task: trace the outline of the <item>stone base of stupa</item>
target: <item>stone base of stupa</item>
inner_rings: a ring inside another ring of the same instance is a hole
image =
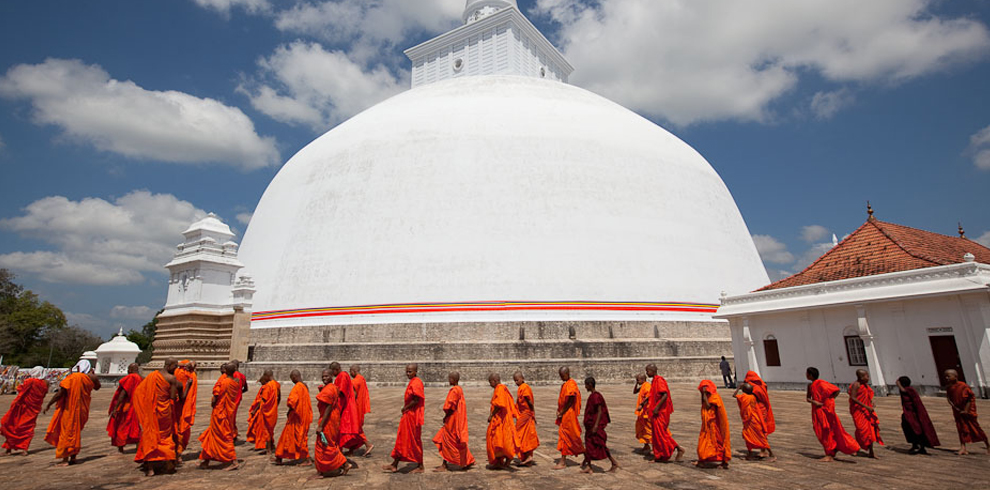
[[[450,371],[460,371],[462,384],[486,384],[489,373],[496,372],[507,382],[515,370],[523,370],[529,383],[559,383],[558,368],[567,365],[576,380],[592,375],[601,382],[622,382],[630,380],[650,363],[656,364],[661,375],[673,382],[720,377],[719,364],[721,355],[731,359],[731,341],[728,323],[712,321],[634,321],[612,322],[600,321],[562,322],[503,322],[340,325],[285,327],[252,329],[246,373],[249,379],[257,379],[265,369],[272,369],[278,379],[287,379],[290,371],[298,368],[306,380],[319,380],[321,372],[331,361],[338,361],[346,368],[352,364],[360,364],[363,376],[373,384],[405,384],[404,367],[409,363],[418,363],[420,377],[427,383],[444,384]]]
[[[215,379],[219,377],[219,369],[222,364],[232,359],[244,360],[247,355],[247,344],[246,335],[249,329],[250,313],[234,309],[224,312],[196,311],[173,314],[166,312],[158,316],[156,335],[153,344],[154,349],[152,360],[142,367],[146,370],[161,369],[166,358],[186,359],[196,361],[198,378],[203,379]]]

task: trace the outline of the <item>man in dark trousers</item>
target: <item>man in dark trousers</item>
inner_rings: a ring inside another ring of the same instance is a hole
[[[733,379],[731,366],[724,356],[721,356],[721,361],[719,365],[725,387],[728,388],[735,388],[735,384]]]

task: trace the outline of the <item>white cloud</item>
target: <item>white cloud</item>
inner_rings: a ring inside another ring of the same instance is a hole
[[[250,13],[264,12],[270,9],[270,3],[266,0],[193,0],[201,7],[214,10],[227,16],[233,8],[237,7],[241,8]]]
[[[12,230],[22,236],[41,240],[53,246],[54,251],[16,252],[0,255],[0,267],[37,275],[41,279],[48,282],[99,285],[124,285],[144,282],[146,272],[164,273],[163,265],[171,258],[184,230],[193,222],[205,216],[205,212],[169,194],[154,194],[140,189],[110,202],[96,197],[73,201],[61,196],[43,198],[27,206],[21,216],[0,220],[0,229]]]
[[[797,260],[794,265],[795,270],[803,270],[831,249],[834,245],[830,242],[825,243],[817,243],[810,246]]]
[[[119,319],[138,320],[145,320],[150,321],[155,314],[156,310],[146,306],[126,306],[119,305],[112,307],[109,314],[111,318]]]
[[[829,230],[823,226],[819,225],[802,226],[801,235],[802,240],[809,242],[813,242],[821,240],[829,235]]]
[[[769,235],[753,235],[752,237],[761,258],[765,262],[777,264],[788,264],[794,262],[795,258],[793,254],[788,251],[786,245]]]
[[[771,282],[776,282],[791,276],[794,273],[788,270],[776,269],[767,269],[768,276]]]
[[[983,233],[980,237],[973,239],[978,243],[979,243],[984,246],[990,248],[990,231],[988,231]]]
[[[50,59],[36,65],[21,64],[10,68],[0,80],[0,96],[15,99],[29,99],[33,107],[33,119],[36,124],[48,124],[60,126],[70,138],[90,143],[98,149],[137,159],[176,163],[224,163],[247,170],[273,165],[281,162],[274,138],[258,136],[251,120],[239,109],[208,98],[200,98],[178,91],[153,91],[144,89],[133,82],[114,79],[98,65],[87,65],[79,60]]]
[[[402,91],[407,87],[407,82],[396,78],[383,64],[367,68],[341,51],[326,51],[320,44],[297,41],[289,45],[279,47],[271,56],[259,60],[260,73],[259,80],[244,83],[237,90],[249,96],[253,106],[258,110],[281,122],[307,125],[317,131],[324,131],[370,106]]]
[[[937,72],[956,63],[986,56],[990,43],[987,27],[977,20],[933,15],[929,10],[936,0],[800,0],[709,1],[687,0],[626,0],[622,1],[538,0],[535,10],[561,24],[559,39],[566,54],[576,69],[571,81],[615,100],[635,110],[682,125],[699,122],[730,119],[760,121],[773,121],[772,103],[798,87],[803,77],[820,77],[841,87],[847,84],[890,84]],[[844,98],[821,94],[818,105],[822,115],[838,109]]]
[[[248,225],[250,221],[254,214],[250,212],[243,212],[237,214],[235,218],[239,222],[244,225]]]
[[[969,150],[973,155],[973,160],[976,167],[982,170],[990,170],[990,126],[984,128],[970,137],[970,145]]]
[[[843,88],[838,90],[825,92],[821,91],[814,94],[810,103],[811,110],[817,118],[822,120],[831,118],[842,109],[853,104],[856,98],[848,88]]]

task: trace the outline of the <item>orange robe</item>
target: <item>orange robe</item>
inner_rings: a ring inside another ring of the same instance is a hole
[[[645,381],[640,387],[637,400],[635,413],[636,417],[635,428],[635,434],[639,443],[644,444],[650,444],[652,437],[652,425],[650,421],[649,402],[647,406],[642,408],[644,400],[649,400],[651,385],[650,381]]]
[[[237,459],[234,443],[234,426],[233,419],[236,413],[237,397],[241,392],[241,385],[237,379],[223,374],[213,388],[213,396],[217,399],[216,404],[212,409],[209,427],[201,435],[198,439],[203,447],[198,459],[208,461],[232,462]]]
[[[254,414],[249,417],[246,441],[255,443],[255,449],[265,449],[270,441],[274,441],[274,430],[278,420],[278,405],[280,394],[280,385],[276,380],[271,380],[260,388],[253,403],[248,410]]]
[[[137,444],[140,440],[141,432],[138,417],[133,405],[135,391],[142,380],[140,374],[132,373],[124,377],[118,382],[118,386],[110,403],[108,413],[110,417],[107,427],[107,431],[111,441],[111,446],[122,447],[128,444]],[[119,408],[115,417],[112,413],[113,408],[117,403],[119,398],[123,396],[125,392],[128,398]]]
[[[700,462],[728,462],[731,458],[729,422],[723,402],[714,383],[709,380],[704,380],[698,386],[699,391],[708,393],[708,408],[705,408],[703,401],[701,407],[701,428],[699,436],[697,451]]]
[[[64,392],[61,399],[57,403],[57,407],[46,432],[45,441],[56,447],[56,458],[67,458],[78,454],[81,448],[81,433],[88,419],[91,399],[91,393],[95,385],[87,374],[77,372],[67,376],[59,385]]]
[[[814,430],[827,455],[833,456],[839,451],[849,455],[857,453],[860,448],[856,440],[844,430],[835,410],[835,400],[831,395],[840,391],[838,387],[820,379],[812,383],[809,390],[812,399],[823,404],[820,408],[812,403],[812,420]]]
[[[366,380],[362,375],[358,374],[352,378],[352,384],[354,388],[355,398],[356,413],[359,433],[356,439],[362,444],[367,444],[367,438],[363,430],[364,422],[366,414],[370,413],[370,396]]]
[[[6,438],[2,448],[9,450],[28,450],[30,443],[33,438],[38,416],[41,410],[43,402],[48,390],[48,385],[44,380],[33,378],[27,378],[17,389],[18,393],[4,416],[0,420],[0,433]]]
[[[534,450],[539,447],[540,443],[537,434],[535,418],[535,401],[533,393],[529,385],[525,383],[518,386],[516,404],[518,417],[516,421],[516,434],[517,440],[516,444],[519,452],[520,457],[524,460],[529,458]],[[525,403],[524,400],[528,400],[529,404]]]
[[[325,426],[318,429],[314,455],[314,461],[317,472],[322,474],[333,472],[347,463],[346,459],[342,454],[336,443],[340,428],[335,425],[339,422],[339,412],[337,408],[339,401],[339,391],[333,382],[323,386],[317,397],[321,420],[326,411],[330,410],[332,414],[338,414],[337,417],[330,415]]]
[[[761,413],[764,419],[764,424],[767,434],[772,434],[775,430],[775,420],[769,398],[768,389],[766,384],[758,374],[753,371],[749,371],[743,381],[753,386],[753,395],[757,399]]]
[[[444,424],[432,441],[437,447],[443,460],[449,463],[463,468],[474,464],[475,460],[468,448],[468,427],[466,405],[462,387],[453,385],[449,390],[443,406],[444,412],[452,412],[444,419]]]
[[[947,387],[947,397],[957,408],[962,409],[967,403],[971,403],[969,409],[965,412],[961,413],[953,410],[954,417],[961,444],[969,443],[982,442],[987,440],[987,436],[979,425],[974,393],[966,383],[958,381]]]
[[[767,435],[763,413],[759,407],[759,403],[756,396],[740,392],[736,396],[737,402],[739,406],[740,414],[743,424],[743,437],[749,451],[766,449],[770,448]]]
[[[850,384],[849,392],[850,398],[849,402],[851,414],[856,428],[855,433],[856,440],[861,447],[868,447],[875,443],[883,444],[880,434],[878,418],[876,414],[869,411],[853,401],[851,388]],[[868,385],[860,385],[857,394],[858,401],[872,407],[873,406],[874,390]]]
[[[294,385],[285,403],[289,410],[284,428],[277,445],[275,453],[276,457],[289,460],[303,459],[308,457],[308,433],[313,417],[310,394],[307,387],[304,383],[300,382]]]
[[[507,458],[511,460],[516,455],[516,441],[515,426],[513,419],[516,414],[514,400],[507,387],[503,384],[498,384],[494,390],[491,402],[491,409],[494,413],[488,426],[486,441],[487,454],[489,463],[494,464],[498,458]]]
[[[673,438],[669,428],[670,417],[674,410],[668,386],[664,378],[658,375],[651,382],[649,409],[652,429],[652,448],[655,459],[663,461],[669,460],[679,445]],[[660,401],[661,396],[665,393],[667,394],[666,402],[661,406],[658,414],[654,418],[653,414]]]
[[[234,379],[239,383],[238,393],[236,399],[232,417],[230,418],[230,422],[235,440],[239,435],[239,430],[237,426],[237,416],[243,397],[244,390],[243,387],[247,385],[247,380],[245,375],[239,371],[235,371],[233,375]]]
[[[175,404],[171,396],[171,386],[160,371],[154,371],[145,378],[137,387],[134,393],[134,408],[141,426],[141,435],[135,458],[135,462],[173,461],[177,459],[175,436]]]
[[[421,438],[422,426],[424,422],[424,408],[425,396],[424,385],[418,377],[414,377],[408,384],[404,394],[403,406],[415,402],[411,409],[402,414],[398,428],[397,439],[391,455],[392,459],[423,464],[423,451]]]
[[[558,411],[562,409],[569,398],[574,398],[573,406],[556,422],[559,426],[557,450],[564,456],[584,454],[585,450],[582,439],[579,418],[581,406],[581,395],[575,380],[570,379],[562,385],[558,398]]]
[[[338,446],[344,449],[354,449],[363,445],[365,441],[360,436],[361,432],[357,410],[354,387],[350,375],[346,372],[341,371],[337,376],[334,383],[338,388],[339,392],[339,411],[340,425],[338,439],[339,439]]]
[[[188,379],[192,380],[188,390],[185,394],[184,404],[176,409],[178,420],[177,429],[178,439],[177,452],[181,453],[187,448],[191,437],[191,429],[195,422],[198,380],[196,373],[188,371],[184,369],[176,369],[175,376],[180,386],[180,389],[184,389]]]

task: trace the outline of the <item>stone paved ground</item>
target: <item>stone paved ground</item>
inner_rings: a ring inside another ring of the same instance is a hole
[[[109,444],[105,428],[112,388],[95,392],[90,420],[85,430],[79,465],[67,468],[53,468],[54,450],[42,440],[50,415],[41,415],[29,457],[0,457],[0,489],[110,489],[132,487],[138,489],[211,490],[269,488],[455,488],[459,489],[590,488],[667,488],[671,489],[746,488],[773,489],[806,488],[848,489],[857,488],[990,488],[990,455],[956,456],[948,450],[957,447],[957,439],[948,406],[943,398],[924,399],[946,449],[934,451],[931,456],[909,456],[899,428],[899,397],[890,397],[877,400],[883,435],[889,446],[879,452],[881,461],[847,457],[841,462],[828,464],[815,461],[822,453],[810,426],[810,408],[799,392],[772,392],[778,430],[770,439],[780,459],[774,464],[742,461],[740,451],[744,449],[738,410],[727,389],[721,391],[728,407],[735,458],[729,470],[696,469],[689,463],[652,464],[633,451],[639,447],[632,434],[634,397],[630,385],[602,386],[613,420],[608,429],[610,446],[624,469],[617,474],[582,475],[575,466],[562,471],[552,471],[557,432],[552,419],[558,389],[554,387],[535,387],[540,442],[536,467],[495,472],[479,468],[465,473],[385,474],[380,471],[394,442],[403,391],[400,387],[372,388],[372,412],[366,422],[366,432],[377,446],[371,458],[354,457],[355,469],[346,477],[311,481],[312,468],[276,467],[243,443],[236,449],[243,466],[237,471],[198,470],[192,460],[176,474],[145,479],[132,461],[135,448],[129,446],[126,456],[118,456]],[[675,437],[693,457],[699,426],[699,395],[693,385],[672,386],[675,409],[671,425]],[[491,390],[486,387],[466,387],[472,452],[481,463],[485,458],[484,430]],[[429,441],[439,428],[445,388],[427,388],[427,422],[423,430],[428,470],[439,463],[437,452]],[[208,423],[209,385],[200,389],[195,439]],[[245,431],[247,408],[257,390],[253,385],[239,414],[241,431]],[[840,413],[848,430],[851,426],[845,394],[839,399]],[[979,400],[979,411],[986,415],[984,425],[990,425],[990,402]],[[0,413],[5,412],[14,397],[0,396]],[[193,442],[185,458],[195,459],[199,443]]]

